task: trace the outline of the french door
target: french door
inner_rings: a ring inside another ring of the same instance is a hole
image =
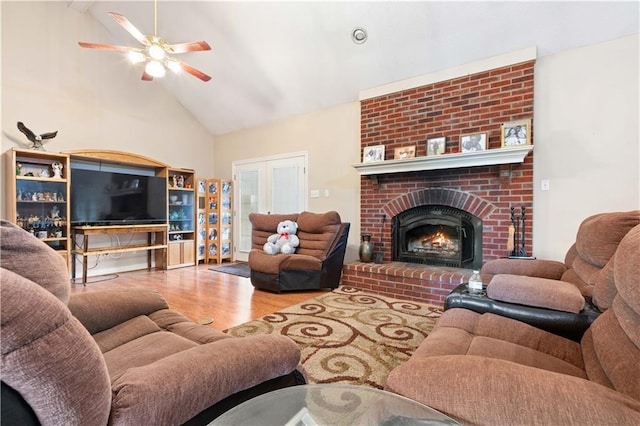
[[[249,252],[251,248],[251,224],[249,220],[249,214],[253,212],[262,213],[296,213],[307,209],[307,152],[234,162],[232,168],[234,179],[235,220],[234,235],[234,259],[240,261],[247,261]]]

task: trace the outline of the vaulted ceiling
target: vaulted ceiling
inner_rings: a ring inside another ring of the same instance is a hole
[[[205,40],[212,46],[212,51],[183,54],[180,59],[212,76],[208,84],[188,75],[168,75],[160,81],[139,84],[163,84],[214,136],[357,100],[361,90],[420,75],[526,47],[536,46],[539,57],[636,33],[639,29],[639,2],[546,2],[447,1],[439,2],[356,1],[330,2],[159,1],[157,8],[157,33],[171,43]],[[152,1],[71,1],[70,6],[95,17],[111,34],[110,40],[82,40],[132,46],[139,43],[108,16],[108,11],[123,14],[144,34],[152,34],[154,26],[154,5]],[[362,44],[353,43],[351,35],[356,26],[367,30],[368,40]],[[117,55],[109,52],[92,52],[91,54]]]

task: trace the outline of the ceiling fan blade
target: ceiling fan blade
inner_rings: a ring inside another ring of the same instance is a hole
[[[205,82],[211,81],[211,77],[204,73],[196,69],[185,63],[181,62],[179,62],[180,65],[184,71],[200,79]]]
[[[167,49],[172,53],[182,53],[200,51],[207,51],[212,49],[206,41],[197,41],[195,42],[191,42],[175,44],[167,46]]]
[[[146,36],[139,31],[125,16],[112,12],[107,13],[120,25],[135,38],[141,43],[146,46],[150,44]]]
[[[107,50],[120,51],[126,51],[124,52],[135,50],[139,50],[137,49],[125,46],[120,46],[108,44],[104,44],[85,42],[77,42],[81,47],[88,48]]]
[[[145,71],[144,70],[141,79],[144,81],[151,81],[153,80],[153,76],[152,76]]]

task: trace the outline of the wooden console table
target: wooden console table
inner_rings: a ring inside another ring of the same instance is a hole
[[[71,252],[71,275],[75,281],[76,260],[76,256],[82,256],[82,283],[86,286],[87,276],[87,257],[95,255],[130,252],[144,250],[148,250],[147,259],[148,268],[151,269],[152,265],[152,254],[156,249],[161,251],[155,255],[157,269],[166,269],[166,262],[167,238],[168,226],[165,224],[161,225],[131,225],[99,226],[78,226],[72,227],[72,240],[75,244],[76,236],[82,236],[82,243],[79,248],[74,248]],[[101,247],[89,248],[89,236],[94,235],[136,234],[139,233],[147,233],[147,244],[132,244],[119,246]]]

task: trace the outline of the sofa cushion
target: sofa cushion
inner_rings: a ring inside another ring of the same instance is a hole
[[[631,229],[640,223],[640,209],[636,211],[609,213],[603,213],[591,216],[584,220],[579,227],[576,239],[576,248],[581,259],[599,268],[601,268],[609,261],[616,251],[621,240]]]
[[[111,398],[111,389],[106,366],[98,346],[86,330],[61,301],[37,284],[11,271],[0,268],[1,323],[2,381],[18,392],[35,412],[41,424],[62,425],[70,424],[105,425],[108,421]]]
[[[288,374],[296,369],[300,359],[300,351],[293,341],[283,336],[275,335],[261,335],[238,338],[232,338],[217,342],[197,346],[146,365],[128,369],[114,379],[112,386],[113,392],[113,406],[110,424],[135,425],[142,424],[165,425],[183,423],[204,409],[228,396],[271,379]]]
[[[302,212],[299,216],[297,221],[298,225],[298,235],[300,244],[297,250],[297,254],[311,256],[319,259],[324,260],[332,248],[335,240],[339,238],[339,233],[341,226],[341,219],[338,213],[334,211],[323,213]]]
[[[44,288],[66,304],[69,300],[70,288],[70,279],[66,263],[63,257],[37,238],[19,227],[3,219],[0,223],[0,262],[2,267],[28,279]],[[25,261],[25,259],[37,259],[37,261]]]
[[[493,277],[487,288],[487,296],[492,299],[499,300],[505,302],[545,308],[575,313],[579,312],[584,308],[585,300],[580,292],[574,285],[562,281],[533,277],[504,274],[498,274]]]

